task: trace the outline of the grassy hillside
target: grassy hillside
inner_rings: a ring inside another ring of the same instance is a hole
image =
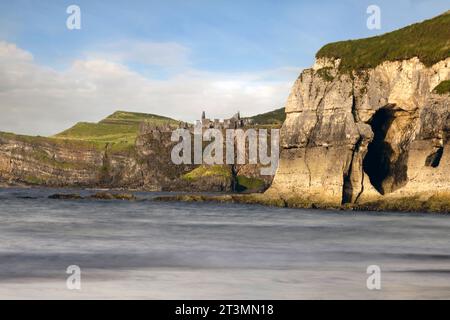
[[[168,124],[173,125],[177,125],[178,121],[169,118],[151,114],[118,111],[97,123],[81,122],[66,130],[54,136],[54,138],[92,141],[106,143],[112,143],[129,145],[134,143],[139,129],[139,125],[143,120],[154,124],[158,126]]]
[[[253,124],[256,125],[270,125],[281,126],[283,122],[284,122],[286,117],[285,113],[284,108],[280,108],[273,111],[261,114],[246,118],[247,119],[251,119]]]
[[[328,44],[321,48],[316,55],[317,58],[328,57],[333,57],[342,59],[340,67],[341,72],[349,72],[353,70],[361,70],[375,67],[385,61],[393,61],[409,59],[417,56],[425,65],[430,66],[446,58],[450,57],[450,11],[432,19],[417,23],[395,31],[378,36],[364,39],[343,41]]]
[[[63,146],[76,149],[85,148],[94,148],[98,150],[104,150],[105,144],[110,143],[110,151],[124,151],[129,150],[134,145],[138,132],[140,123],[144,121],[158,126],[167,125],[178,127],[179,121],[166,117],[150,114],[122,111],[118,111],[97,123],[84,122],[80,122],[68,129],[51,137],[39,137],[20,135],[9,133],[0,132],[0,138],[14,138],[26,142],[38,144],[44,143]],[[267,126],[281,126],[285,119],[284,108],[270,112],[250,117],[256,125]]]

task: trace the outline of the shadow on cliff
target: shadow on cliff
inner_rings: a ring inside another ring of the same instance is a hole
[[[363,168],[369,177],[371,183],[377,191],[384,195],[385,194],[392,192],[401,187],[407,182],[407,171],[408,151],[410,132],[402,132],[402,136],[399,140],[388,137],[388,133],[392,129],[396,131],[403,131],[401,121],[397,121],[399,112],[404,117],[404,112],[395,110],[389,106],[377,110],[370,122],[374,134],[374,138],[368,147],[368,151],[363,162]]]

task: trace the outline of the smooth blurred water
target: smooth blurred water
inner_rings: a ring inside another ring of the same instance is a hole
[[[205,203],[154,202],[150,199],[160,193],[137,193],[141,201],[55,200],[47,199],[52,193],[72,193],[69,190],[33,189],[0,189],[0,298],[58,298],[77,299],[81,298],[210,299],[269,299],[428,298],[450,298],[450,216],[432,214],[377,213],[288,209],[248,205]],[[70,265],[79,265],[82,271],[82,290],[72,292],[66,288],[66,268]],[[369,291],[366,286],[366,268],[370,265],[379,265],[382,271],[382,288],[378,291]],[[81,191],[86,195],[95,191]]]

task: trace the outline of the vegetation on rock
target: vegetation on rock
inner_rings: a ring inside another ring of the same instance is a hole
[[[266,194],[242,194],[220,195],[196,195],[192,194],[171,196],[163,196],[155,197],[153,201],[171,201],[194,202],[207,202],[230,203],[255,204],[278,207],[298,208],[309,209],[342,210],[377,211],[392,211],[415,212],[431,212],[450,213],[450,194],[443,192],[425,198],[417,195],[406,197],[391,197],[361,204],[353,204],[337,205],[333,203],[320,202],[316,202],[300,197],[283,198],[270,196]]]
[[[237,191],[249,191],[256,192],[261,190],[265,188],[265,183],[263,180],[255,178],[240,175],[236,177],[237,183]]]
[[[55,194],[51,195],[48,197],[49,199],[66,200],[78,200],[82,199],[103,200],[125,200],[130,201],[137,200],[136,196],[130,193],[117,193],[103,192],[99,192],[92,195],[85,197],[82,196],[78,194]]]
[[[233,176],[229,167],[224,165],[213,165],[209,166],[205,165],[202,165],[187,173],[182,176],[183,179],[189,181],[193,181],[206,177],[217,176],[219,177],[230,178]]]
[[[334,78],[330,73],[331,67],[325,67],[318,70],[317,71],[317,75],[323,79],[325,81],[330,82],[334,80]]]
[[[357,210],[380,211],[392,211],[415,212],[431,212],[450,213],[450,193],[446,192],[440,192],[425,198],[423,195],[416,195],[394,198],[387,198],[356,205],[353,208]]]
[[[447,81],[443,81],[437,86],[433,89],[433,92],[441,95],[450,93],[450,80],[445,80]]]
[[[440,16],[391,32],[382,35],[364,39],[342,41],[328,44],[321,48],[316,55],[317,58],[333,58],[342,59],[339,68],[341,72],[348,72],[373,68],[386,61],[397,61],[410,59],[417,56],[426,66],[430,66],[440,61],[450,57],[450,10]]]
[[[127,201],[137,200],[137,198],[135,195],[127,193],[115,193],[103,192],[99,192],[89,197],[90,199],[105,200],[129,200]]]

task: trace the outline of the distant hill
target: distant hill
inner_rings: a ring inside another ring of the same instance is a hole
[[[286,117],[284,107],[283,108],[277,109],[276,110],[261,114],[245,118],[251,120],[253,125],[272,126],[281,126],[285,120]]]
[[[97,123],[85,122],[79,122],[72,127],[64,131],[53,136],[52,138],[60,139],[77,140],[101,143],[111,143],[118,147],[122,146],[125,147],[134,144],[136,138],[139,130],[139,124],[144,121],[151,123],[157,126],[168,125],[178,126],[179,121],[167,117],[151,114],[122,111],[117,111]],[[251,119],[253,124],[259,126],[281,126],[285,119],[284,107],[280,109],[246,118]]]
[[[167,124],[178,125],[179,122],[170,118],[152,114],[141,113],[121,111],[118,111],[97,123],[83,122],[79,122],[72,127],[54,136],[55,138],[79,140],[92,141],[97,142],[130,144],[134,144],[139,128],[139,124],[144,121],[152,123],[158,126]]]

